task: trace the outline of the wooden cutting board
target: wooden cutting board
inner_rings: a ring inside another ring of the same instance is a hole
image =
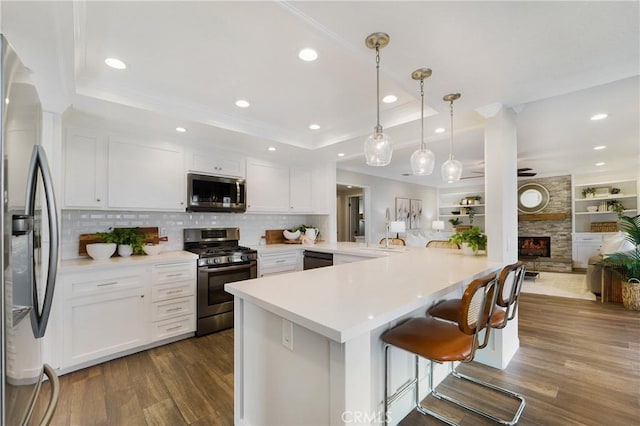
[[[150,243],[157,244],[161,241],[168,241],[168,237],[159,237],[158,233],[159,229],[158,227],[140,227],[138,228],[124,228],[127,229],[138,229],[143,235],[143,243]],[[92,234],[80,234],[79,239],[79,250],[78,252],[79,256],[88,256],[86,249],[86,245],[88,244],[100,242],[98,239],[96,232]]]
[[[283,235],[284,229],[279,229],[281,230],[266,230],[265,233],[266,244],[275,244],[284,243],[285,239]]]

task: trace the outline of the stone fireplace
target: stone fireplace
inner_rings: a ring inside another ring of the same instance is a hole
[[[549,192],[549,202],[543,211],[536,214],[527,214],[519,213],[518,232],[518,252],[525,262],[527,257],[537,257],[536,265],[540,271],[559,272],[572,272],[572,242],[571,179],[570,175],[552,177],[524,179],[517,182],[519,187],[527,183],[537,183],[544,186]],[[539,246],[546,243],[546,257],[539,253],[544,249]],[[529,248],[524,252],[520,252],[520,246],[526,244]],[[527,268],[531,269],[535,265],[527,263]],[[545,237],[544,243],[540,238]]]

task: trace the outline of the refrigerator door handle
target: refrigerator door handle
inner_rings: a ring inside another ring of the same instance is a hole
[[[35,338],[44,337],[52,305],[57,271],[59,251],[59,244],[58,237],[59,233],[57,212],[52,178],[44,148],[38,144],[33,150],[28,177],[25,213],[33,217],[35,213],[35,200],[37,185],[37,176],[39,170],[42,177],[45,195],[49,229],[49,255],[47,280],[42,308],[39,312],[39,302],[37,284],[34,278],[32,281],[34,309],[32,311],[35,319],[32,323]],[[33,254],[29,252],[29,268],[35,268]],[[31,276],[36,277],[32,270]]]
[[[45,426],[49,425],[56,410],[59,397],[60,387],[59,380],[53,368],[49,365],[45,363],[43,366],[32,396],[30,404],[23,420],[20,424],[22,426],[27,426],[33,424],[32,419],[36,404],[41,391],[43,378],[46,375],[50,383],[51,388],[49,402],[41,420],[39,424],[41,426]]]

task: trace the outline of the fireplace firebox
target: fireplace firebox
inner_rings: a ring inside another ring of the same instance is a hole
[[[518,257],[551,257],[551,241],[550,237],[543,237],[526,236],[522,237],[518,237]]]

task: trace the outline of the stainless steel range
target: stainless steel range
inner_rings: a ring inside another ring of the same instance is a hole
[[[184,230],[184,249],[198,255],[197,306],[197,324],[196,335],[200,336],[228,328],[233,327],[233,296],[224,291],[224,284],[253,278],[257,278],[257,252],[251,248],[238,246],[239,236],[239,228],[197,228]]]

